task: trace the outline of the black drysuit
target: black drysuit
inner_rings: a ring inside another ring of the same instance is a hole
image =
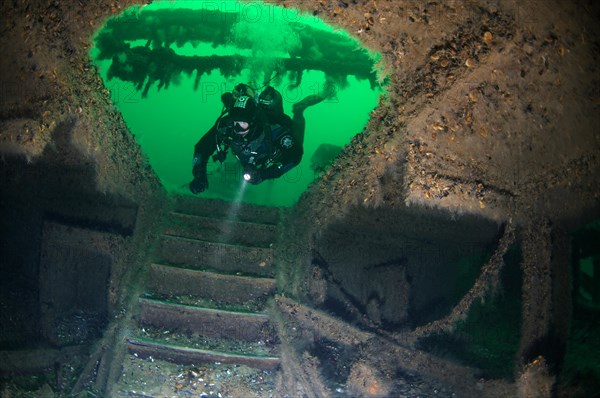
[[[295,114],[293,120],[283,113],[271,114],[258,109],[258,114],[255,120],[255,124],[245,138],[237,136],[233,127],[233,122],[227,114],[219,118],[215,124],[198,142],[195,146],[193,171],[194,179],[190,185],[190,189],[194,193],[202,192],[207,187],[206,174],[206,166],[209,158],[216,152],[219,159],[223,161],[225,152],[230,150],[240,162],[245,172],[252,176],[249,182],[257,184],[264,180],[278,178],[300,163],[303,155],[303,146],[305,123],[302,113]]]

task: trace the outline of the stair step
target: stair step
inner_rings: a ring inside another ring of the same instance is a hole
[[[181,365],[152,357],[142,358],[136,354],[125,355],[122,367],[121,378],[112,390],[111,398],[152,397],[262,397],[275,396],[275,388],[277,371],[268,371],[237,364],[211,363]]]
[[[242,303],[236,305],[232,304],[228,304],[190,295],[181,295],[173,296],[147,293],[147,292],[140,296],[140,298],[159,301],[176,305],[181,305],[204,308],[214,309],[233,312],[250,313],[261,313],[265,308],[268,297],[263,300],[259,299],[255,301]]]
[[[174,211],[181,213],[210,217],[268,224],[278,224],[280,217],[280,209],[276,207],[261,206],[242,203],[227,202],[219,199],[201,199],[196,197],[186,196],[176,196],[174,202]],[[232,209],[238,207],[234,215]]]
[[[272,249],[248,246],[209,242],[201,240],[163,235],[160,242],[160,252],[163,260],[171,264],[184,265],[189,268],[198,269],[214,269],[228,273],[238,273],[266,276],[274,276],[273,253]]]
[[[262,309],[267,298],[275,293],[276,283],[275,279],[269,278],[261,278],[222,274],[181,268],[159,264],[151,264],[147,283],[147,287],[150,293],[165,296],[187,296],[197,297],[213,301],[218,306],[224,306],[229,305],[251,307]]]
[[[274,370],[278,368],[281,360],[277,357],[232,354],[215,351],[204,350],[180,346],[153,341],[131,338],[127,338],[127,345],[129,352],[142,358],[151,358],[160,359],[179,364],[190,364],[213,363],[218,362],[220,363],[244,365],[259,369],[268,370]]]
[[[167,235],[185,237],[200,240],[223,243],[241,244],[251,246],[268,247],[276,240],[277,226],[272,224],[263,224],[251,222],[235,221],[231,221],[202,216],[198,216],[173,212],[169,216],[167,228],[163,234]]]
[[[146,299],[139,299],[140,306],[139,325],[149,325],[168,329],[191,335],[197,335],[209,337],[253,342],[266,341],[275,341],[277,338],[275,329],[268,315],[264,314],[234,312],[175,304]]]
[[[256,342],[223,338],[202,336],[197,334],[188,334],[172,329],[148,325],[144,325],[130,335],[130,337],[145,340],[150,340],[156,342],[163,342],[167,344],[197,349],[241,355],[264,356],[278,356],[280,345],[280,340],[261,340]]]

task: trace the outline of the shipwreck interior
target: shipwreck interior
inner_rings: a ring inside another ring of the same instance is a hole
[[[0,397],[427,397],[594,397],[600,390],[600,31],[600,6],[595,1],[530,1],[494,0],[441,2],[348,0],[207,1],[158,2],[105,0],[94,3],[49,0],[36,2],[3,1],[0,71]],[[286,114],[305,96],[324,97],[306,111],[307,135],[302,162],[293,174],[255,186],[244,183],[234,160],[210,163],[209,189],[198,196],[189,192],[194,144],[220,115],[221,98],[241,80],[281,90]]]

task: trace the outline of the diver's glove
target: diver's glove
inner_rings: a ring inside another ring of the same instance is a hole
[[[204,178],[195,178],[190,182],[189,187],[190,191],[194,194],[198,194],[204,191],[208,188],[208,181],[205,175]]]
[[[227,155],[227,151],[225,150],[219,150],[217,153],[212,156],[213,163],[218,161],[222,164],[225,160]]]

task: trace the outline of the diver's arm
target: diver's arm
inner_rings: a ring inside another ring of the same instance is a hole
[[[279,152],[279,157],[276,163],[268,167],[261,170],[261,176],[263,180],[279,178],[293,168],[300,164],[303,154],[303,147],[293,140],[292,135],[282,135],[275,143]]]
[[[207,165],[209,157],[216,151],[217,122],[196,144],[194,148],[194,153],[192,165],[192,171],[193,179],[189,186],[190,191],[195,194],[201,193],[208,188]]]
[[[284,174],[291,169],[297,164],[289,163],[284,166],[282,165],[274,165],[264,169],[259,169],[259,175],[257,180],[262,181],[272,179],[276,179],[280,177]]]
[[[194,168],[203,165],[206,169],[206,165],[210,156],[214,153],[216,149],[216,145],[217,125],[215,124],[208,132],[204,134],[202,138],[197,142],[194,148],[194,157],[193,164]]]

